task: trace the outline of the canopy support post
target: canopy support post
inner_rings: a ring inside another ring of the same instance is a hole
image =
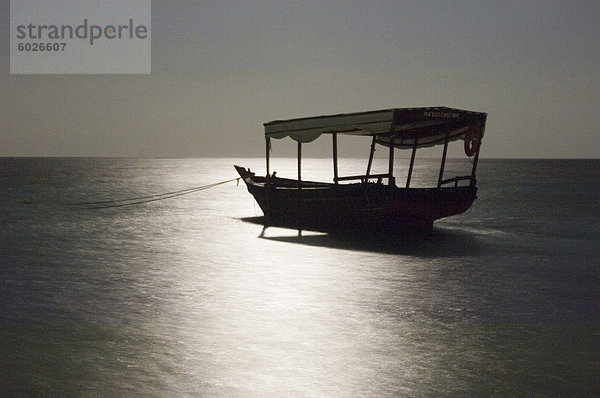
[[[266,158],[265,156],[266,162],[266,176],[268,179],[270,172],[270,138],[268,137],[265,139],[266,143]]]
[[[437,188],[441,188],[443,177],[446,159],[449,140],[449,132],[446,132],[445,136],[443,153],[442,158],[440,169],[440,171],[438,181]]]
[[[301,236],[302,226],[303,221],[302,217],[303,209],[302,193],[301,172],[302,146],[302,144],[299,140],[297,145],[298,157],[298,186],[297,209],[297,214],[298,232],[298,236]]]
[[[411,158],[408,173],[406,184],[406,188],[409,188],[415,160],[417,148],[418,146],[418,138],[415,138],[412,150]]]
[[[333,133],[332,135],[333,153],[333,163],[334,179],[334,183],[338,185],[338,156],[337,151],[338,153],[337,142],[337,133]]]
[[[301,189],[301,167],[302,147],[302,143],[300,142],[299,141],[297,145],[298,155],[298,189]]]
[[[264,221],[262,235],[264,234],[265,230],[269,225],[271,221],[271,193],[270,193],[273,182],[271,182],[270,171],[270,153],[271,145],[270,138],[266,136],[266,165],[265,188],[266,204],[266,208],[264,212]]]
[[[389,175],[388,180],[389,186],[391,186],[395,185],[393,174],[394,162],[395,137],[395,133],[390,136],[390,142],[389,163]]]
[[[366,179],[368,180],[370,173],[374,156],[375,149],[376,143],[376,135],[374,135],[372,139],[369,158],[367,168],[366,175]]]

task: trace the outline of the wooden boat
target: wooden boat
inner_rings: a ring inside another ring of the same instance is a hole
[[[469,209],[476,197],[477,189],[476,171],[487,114],[443,107],[397,109],[273,121],[265,124],[266,154],[266,176],[260,176],[240,166],[234,166],[264,213],[265,226],[274,226],[334,233],[393,232],[431,232],[435,220],[462,213]],[[326,135],[331,136],[333,147],[333,182],[303,181],[301,177],[302,145]],[[338,176],[337,140],[339,135],[372,136],[370,155],[364,175]],[[444,145],[437,185],[426,188],[412,188],[410,184],[417,149],[437,145]],[[298,175],[296,179],[282,178],[270,173],[270,160],[271,140],[288,137],[298,142]],[[464,140],[465,155],[473,158],[471,174],[444,179],[444,171],[449,143]],[[412,150],[407,179],[403,187],[396,186],[394,174],[394,149]],[[371,170],[376,144],[389,148],[388,171],[383,174],[372,174]]]

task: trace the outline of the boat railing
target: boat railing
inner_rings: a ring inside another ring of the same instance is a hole
[[[390,178],[390,177],[389,173],[384,173],[382,174],[376,174],[362,175],[350,176],[336,177],[334,178],[334,182],[355,180],[359,180],[363,183],[367,183],[369,180],[373,179],[377,179],[377,183],[381,183],[382,179],[385,178]]]
[[[460,181],[469,181],[471,186],[473,186],[476,180],[475,179],[472,175],[468,175],[466,176],[458,176],[451,178],[443,180],[440,182],[439,187],[449,184],[454,183],[454,187],[458,187]]]

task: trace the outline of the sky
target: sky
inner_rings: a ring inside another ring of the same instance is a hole
[[[9,74],[10,1],[0,0],[0,156],[231,157],[259,157],[264,155],[263,123],[273,120],[401,107],[444,106],[488,113],[486,132],[480,156],[490,158],[599,158],[600,147],[600,1],[246,1],[152,1],[152,72],[148,75],[14,75]],[[295,145],[273,142],[273,157],[294,154]],[[369,153],[362,140],[340,156],[360,156]],[[326,144],[326,152],[313,151],[316,157],[330,152]]]

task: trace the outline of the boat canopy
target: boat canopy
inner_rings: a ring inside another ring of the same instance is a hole
[[[395,148],[406,149],[417,147],[428,147],[444,143],[447,137],[448,141],[464,140],[468,130],[472,133],[475,128],[480,140],[483,136],[487,114],[445,107],[424,107],[420,108],[401,108],[355,113],[342,114],[275,121],[265,123],[265,137],[277,139],[289,137],[298,142],[305,143],[311,142],[323,134],[343,134],[365,136],[375,136],[378,143],[389,147],[392,140]]]

